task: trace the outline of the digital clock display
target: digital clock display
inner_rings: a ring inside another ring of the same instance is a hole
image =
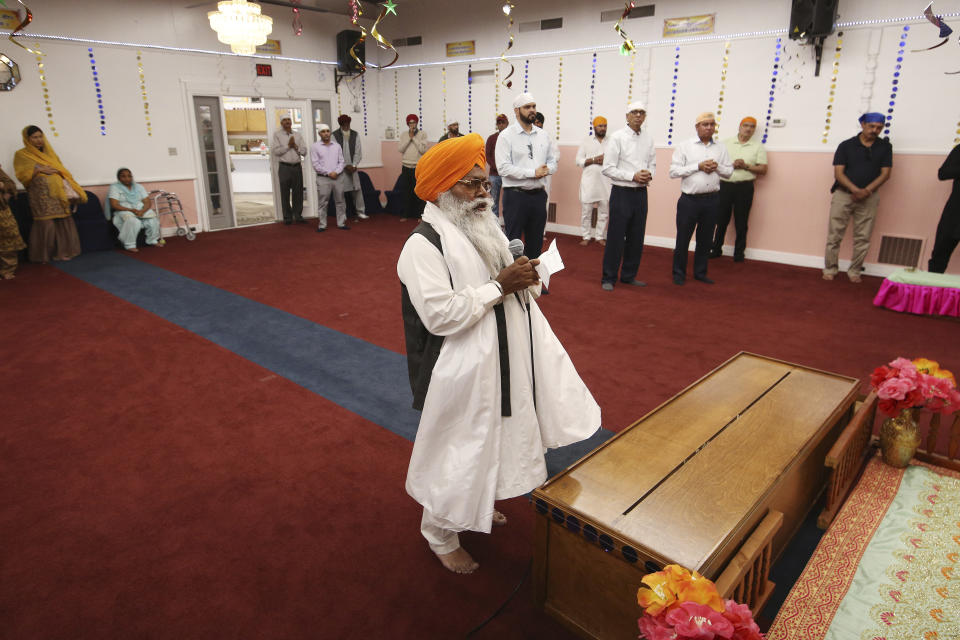
[[[272,77],[272,66],[269,64],[256,64],[256,75],[259,77]]]

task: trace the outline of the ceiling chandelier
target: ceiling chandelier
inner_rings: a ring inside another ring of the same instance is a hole
[[[261,8],[259,4],[249,2],[245,0],[223,0],[218,3],[218,10],[208,12],[208,18],[212,29],[217,32],[219,41],[230,45],[232,52],[243,55],[253,55],[256,51],[256,47],[265,43],[268,35],[272,32],[273,18],[261,15]]]

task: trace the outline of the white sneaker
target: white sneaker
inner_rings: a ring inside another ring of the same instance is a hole
[[[360,213],[357,217],[360,219],[369,219],[369,216],[364,213]]]

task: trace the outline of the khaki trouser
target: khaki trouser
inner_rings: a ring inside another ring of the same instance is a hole
[[[863,263],[869,247],[879,201],[878,193],[875,192],[862,201],[855,201],[849,193],[839,189],[833,193],[828,224],[828,233],[825,251],[825,266],[822,272],[826,275],[836,275],[838,271],[838,252],[848,224],[853,219],[853,251],[850,265],[847,272],[849,276],[859,275],[863,268]]]

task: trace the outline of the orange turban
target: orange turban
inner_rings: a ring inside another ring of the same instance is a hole
[[[602,116],[598,116],[594,118],[592,123],[594,127],[595,127],[599,125],[606,125],[607,123],[607,119]]]
[[[744,117],[741,121],[741,125],[745,123],[750,123],[754,125],[758,124],[755,118],[751,117]]]
[[[435,202],[439,194],[448,190],[458,181],[466,176],[475,166],[486,167],[484,139],[476,132],[464,136],[448,139],[433,146],[419,159],[416,169],[416,182],[415,193],[422,201]]]

